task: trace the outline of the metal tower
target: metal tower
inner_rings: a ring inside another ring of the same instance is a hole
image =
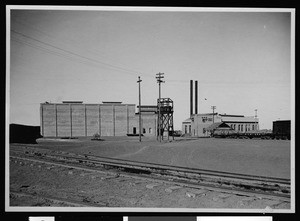
[[[160,110],[157,112],[161,115],[159,116],[158,117],[158,132],[160,128],[160,133],[157,133],[163,137],[164,134],[166,134],[169,141],[169,137],[171,134],[174,140],[174,138],[173,133],[174,135],[173,118],[173,101],[169,98],[161,98],[157,100],[158,106],[158,110],[160,106]]]

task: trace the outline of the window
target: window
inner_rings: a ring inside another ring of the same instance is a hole
[[[252,126],[252,130],[254,130],[254,123]]]
[[[149,128],[149,134],[152,134],[152,128]]]
[[[136,134],[136,127],[133,127],[133,134]]]
[[[240,125],[238,125],[238,131],[240,131]]]
[[[185,125],[185,134],[187,134],[187,125]]]
[[[146,129],[144,127],[143,129],[143,134],[147,133],[146,132]]]
[[[204,124],[207,120],[207,117],[202,117],[202,121]]]
[[[203,129],[203,133],[204,135],[206,131],[204,127]]]
[[[243,131],[243,125],[241,125],[241,131]]]
[[[189,125],[189,133],[191,133],[191,125]]]

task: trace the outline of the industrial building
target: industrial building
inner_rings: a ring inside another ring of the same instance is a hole
[[[245,133],[249,131],[255,131],[259,130],[259,122],[257,116],[232,115],[225,114],[211,113],[206,113],[198,114],[198,83],[199,82],[195,81],[195,113],[193,113],[193,82],[191,79],[190,84],[190,118],[189,118],[182,122],[182,134],[191,136],[200,137],[206,137],[211,135],[215,129],[219,129],[226,130],[230,129],[232,131],[239,133]]]
[[[234,115],[230,115],[214,113],[207,113],[205,114],[193,114],[189,119],[185,120],[182,124],[182,128],[183,134],[200,137],[205,136],[210,136],[213,130],[217,129],[219,125],[224,127],[225,126],[219,123],[224,123],[233,131],[240,133],[244,133],[250,131],[257,131],[259,128],[258,118],[252,116]]]
[[[81,101],[64,101],[61,103],[50,103],[46,102],[40,104],[40,121],[41,135],[44,137],[74,137],[91,136],[98,134],[101,136],[122,136],[139,134],[139,117],[134,104],[122,104],[122,102],[103,102],[100,104],[85,104]],[[141,107],[141,126],[143,136],[157,136],[157,106],[153,105],[146,105]]]

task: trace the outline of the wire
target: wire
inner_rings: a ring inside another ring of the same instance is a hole
[[[51,47],[64,52],[65,54],[61,53],[57,51],[50,50],[49,48],[42,47],[38,45],[29,43],[24,41],[13,39],[14,40],[20,43],[22,43],[37,49],[39,49],[58,56],[62,57],[71,61],[77,58],[83,59],[85,60],[76,60],[78,63],[78,61],[83,64],[88,65],[92,64],[95,65],[101,65],[102,68],[104,65],[110,68],[120,71],[122,71],[135,76],[139,73],[141,74],[145,74],[144,78],[145,77],[149,77],[154,78],[154,76],[147,73],[142,73],[138,71],[133,70],[124,68],[116,65],[114,65],[107,63],[91,58],[84,56],[68,50],[59,47],[40,40],[17,31],[13,29],[11,29],[12,32],[16,34],[20,35],[28,39],[30,39],[40,43]],[[169,83],[181,83],[185,84],[186,82],[185,81],[175,80],[170,79],[166,81]],[[48,35],[42,32],[40,32],[46,35]],[[92,63],[90,63],[86,62],[88,61]]]
[[[25,42],[23,41],[18,39],[12,38],[13,41],[24,44],[31,47],[39,50],[44,51],[48,53],[56,55],[60,57],[62,57],[73,62],[74,62],[74,58],[73,57],[69,57],[64,54],[61,54],[57,52],[49,50],[50,49],[45,48],[35,45],[29,44],[31,43]],[[83,64],[90,65],[88,66],[92,65],[97,67],[98,65],[96,64],[91,63],[93,64],[91,64],[87,62],[81,61],[77,61]],[[42,78],[44,79],[40,79],[43,80],[47,79],[49,80],[53,80],[50,78]],[[125,80],[123,79],[121,80],[119,80],[123,82]],[[115,78],[113,81],[117,81]],[[104,81],[108,81],[110,80],[106,80]],[[24,61],[26,60],[24,59],[23,59]]]
[[[116,65],[109,64],[101,61],[86,57],[68,50],[64,49],[48,43],[44,42],[32,37],[17,31],[11,29],[11,31],[22,36],[26,38],[28,38],[43,44],[54,48],[62,51],[66,53],[68,53],[74,56],[82,58],[89,61],[103,65],[109,66],[109,67],[121,70],[122,71],[131,73],[135,75],[139,72],[132,70],[131,70],[116,66]]]
[[[63,43],[68,43],[72,42],[79,46],[80,42],[76,41],[73,39],[67,38],[69,39],[60,39],[55,36],[52,35],[44,32],[45,31],[42,31],[31,24],[27,23],[23,21],[21,22],[14,18],[11,19],[14,21],[14,22],[26,27],[28,27],[36,32],[48,37],[54,39],[61,41],[65,42]],[[106,57],[101,54],[100,54],[99,50],[92,50],[88,48],[84,48],[84,50],[88,51],[94,54],[103,58],[112,60]],[[148,73],[148,74],[143,71],[139,71],[135,70],[133,71],[136,73],[141,73],[146,74],[152,77],[153,77],[153,75]],[[125,68],[121,66],[125,64],[118,63],[122,65],[119,65],[119,67]],[[129,70],[133,70],[134,69],[129,68]],[[72,46],[74,46],[73,44]],[[118,66],[117,64],[116,66]]]
[[[76,58],[54,51],[51,50],[37,45],[31,44],[27,42],[23,41],[19,39],[12,38],[12,40],[26,45],[36,49],[40,49],[39,50],[47,52],[51,54],[58,55],[56,56],[62,57],[66,59],[74,62],[74,58],[75,60]],[[80,60],[76,62],[78,62],[83,63],[81,64],[92,65],[96,66],[96,64],[90,63]]]

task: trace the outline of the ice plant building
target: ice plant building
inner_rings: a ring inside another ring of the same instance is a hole
[[[239,133],[245,133],[251,131],[255,131],[259,130],[259,122],[257,116],[232,115],[214,113],[198,113],[198,83],[199,82],[195,81],[195,112],[193,112],[193,80],[190,80],[190,117],[182,122],[182,134],[192,136],[199,137],[203,137],[210,136],[214,130],[220,129],[225,131],[230,129],[232,131]]]
[[[232,130],[239,133],[243,133],[251,131],[255,131],[259,130],[259,123],[258,118],[253,116],[235,115],[230,115],[214,113],[206,113],[202,114],[194,114],[188,119],[182,122],[182,133],[187,135],[200,137],[205,136],[210,136],[212,130],[216,128],[221,125],[224,127],[228,127]]]
[[[122,102],[103,102],[100,104],[86,104],[81,101],[64,101],[61,103],[50,103],[46,102],[40,104],[40,119],[41,135],[44,137],[73,137],[92,136],[97,133],[101,136],[124,136],[132,134],[139,134],[139,118],[134,104],[122,104]],[[141,106],[141,111],[142,133],[145,136],[156,136],[157,132],[157,106],[151,105]]]

